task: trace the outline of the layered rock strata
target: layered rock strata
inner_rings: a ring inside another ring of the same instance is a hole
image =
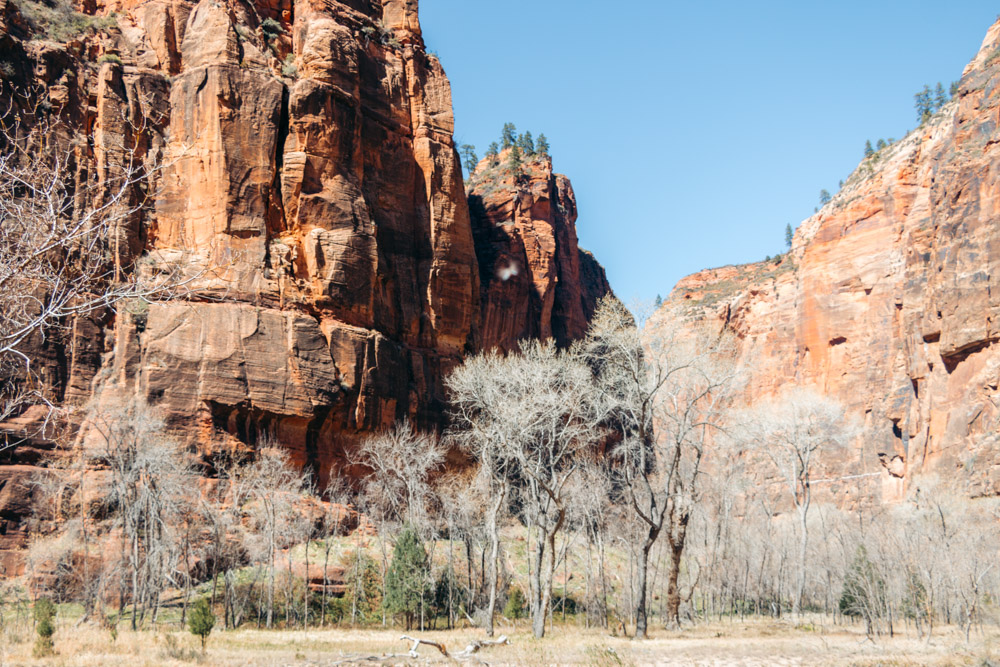
[[[73,407],[123,396],[143,398],[160,409],[171,429],[207,454],[227,438],[253,447],[265,434],[288,448],[297,463],[317,471],[320,483],[342,466],[355,438],[406,416],[424,428],[442,424],[444,374],[467,354],[500,340],[506,347],[522,336],[552,335],[564,342],[582,332],[589,306],[609,288],[596,261],[579,270],[568,181],[548,177],[572,215],[544,213],[558,240],[523,257],[524,269],[551,276],[541,309],[518,307],[528,318],[513,326],[494,322],[496,305],[482,300],[478,255],[510,254],[499,241],[475,234],[454,142],[450,85],[437,58],[425,50],[415,0],[281,0],[260,4],[206,0],[114,0],[85,4],[83,11],[115,25],[63,43],[31,38],[33,29],[7,0],[0,0],[0,43],[7,96],[13,86],[31,90],[42,107],[57,112],[76,133],[77,178],[103,179],[123,155],[150,165],[152,204],[147,215],[116,229],[115,259],[125,266],[140,258],[146,272],[180,267],[186,281],[179,300],[132,304],[79,319],[35,344],[36,367],[59,401]],[[27,498],[29,469],[52,442],[40,437],[5,452],[0,463],[0,538],[0,549],[24,542],[25,503],[3,500]],[[594,284],[583,291],[567,283],[582,277]],[[561,300],[548,293],[578,292]]]
[[[751,372],[744,402],[754,406],[790,387],[813,387],[840,400],[867,428],[855,448],[826,461],[834,495],[856,493],[860,478],[840,479],[849,475],[869,475],[868,491],[885,500],[900,499],[918,484],[937,479],[973,497],[1000,493],[1000,345],[1000,163],[1000,23],[992,27],[975,60],[966,68],[953,101],[902,140],[866,159],[831,202],[797,228],[790,252],[767,262],[704,271],[681,280],[654,319],[654,328],[675,320],[735,333],[740,342],[739,355]]]
[[[575,197],[569,178],[553,172],[551,159],[545,155],[529,155],[519,166],[512,166],[509,150],[480,162],[470,180],[470,206],[474,235],[479,261],[479,280],[481,292],[480,328],[483,347],[510,350],[523,338],[553,338],[562,346],[583,336],[599,298],[611,292],[604,270],[589,253],[579,247],[576,231],[577,209]]]

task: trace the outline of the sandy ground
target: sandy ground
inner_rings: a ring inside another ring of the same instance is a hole
[[[803,626],[765,621],[700,625],[675,633],[657,629],[646,642],[610,637],[605,632],[569,626],[557,627],[543,640],[534,640],[525,628],[500,629],[511,637],[511,645],[486,648],[477,655],[482,662],[495,665],[559,665],[563,664],[614,665],[784,666],[811,665],[901,666],[906,665],[1000,665],[1000,649],[994,654],[990,648],[1000,645],[1000,631],[991,627],[973,637],[968,646],[956,628],[945,628],[928,643],[911,634],[867,642],[860,627]],[[400,640],[401,631],[335,629],[302,631],[267,631],[250,629],[212,633],[206,654],[202,655],[196,638],[177,629],[137,632],[121,631],[114,643],[106,630],[88,626],[61,626],[55,637],[57,656],[41,659],[32,658],[32,637],[7,635],[0,649],[0,665],[128,666],[201,664],[206,665],[272,665],[333,666],[353,658],[407,653],[408,643]],[[461,650],[471,639],[482,638],[482,632],[470,630],[415,632],[410,634],[444,642],[453,653]],[[431,646],[421,646],[418,659],[405,657],[388,660],[361,661],[353,664],[402,664],[447,663],[447,659]]]

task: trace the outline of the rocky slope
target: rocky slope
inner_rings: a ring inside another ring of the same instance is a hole
[[[690,325],[727,329],[739,336],[741,357],[751,370],[745,400],[750,406],[788,387],[811,386],[840,399],[868,428],[855,450],[830,463],[832,473],[872,474],[872,491],[886,500],[898,499],[914,488],[914,480],[940,479],[971,496],[1000,493],[1000,389],[1000,224],[1000,21],[991,28],[976,59],[966,68],[953,101],[903,140],[866,159],[830,203],[798,228],[790,252],[769,262],[704,271],[681,280],[654,321],[659,327],[680,317]]]
[[[535,200],[518,218],[539,229],[507,238],[482,233],[483,219],[473,225],[454,141],[450,86],[438,59],[425,50],[415,0],[278,0],[259,4],[209,0],[97,0],[72,17],[82,25],[100,27],[68,39],[48,40],[8,0],[0,0],[0,70],[7,85],[33,90],[44,108],[58,111],[78,133],[77,178],[100,178],[117,153],[132,152],[147,163],[157,165],[151,214],[118,231],[118,259],[125,263],[146,253],[147,270],[179,263],[193,280],[187,298],[99,313],[68,324],[65,332],[36,341],[36,364],[61,401],[77,406],[119,395],[143,397],[160,408],[174,430],[207,451],[228,438],[252,445],[267,433],[292,451],[294,460],[325,477],[340,465],[354,438],[407,416],[425,428],[440,424],[443,410],[442,376],[466,354],[497,344],[509,347],[522,336],[553,335],[565,342],[582,333],[594,302],[609,289],[599,265],[576,248],[572,191],[566,178],[548,174],[519,186]],[[49,442],[33,442],[8,451],[0,469],[0,541],[22,543],[27,478]],[[487,276],[500,255],[517,257],[534,290],[503,294]],[[519,320],[511,324],[496,312],[514,304]],[[25,10],[40,11],[38,4],[23,0]]]

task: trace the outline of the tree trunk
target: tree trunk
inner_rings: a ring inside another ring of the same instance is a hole
[[[272,538],[269,557],[269,577],[267,589],[266,626],[269,630],[272,626],[275,583],[275,558],[273,536]]]
[[[547,602],[543,593],[543,584],[541,575],[546,548],[544,535],[539,528],[539,535],[536,541],[536,551],[531,561],[533,566],[529,575],[530,583],[530,611],[532,619],[532,629],[535,637],[540,638],[544,636]]]
[[[671,557],[667,574],[666,613],[665,624],[672,629],[680,629],[680,609],[681,599],[679,583],[679,578],[683,545],[673,541],[670,545]]]
[[[494,621],[498,590],[499,570],[498,566],[499,554],[499,514],[505,495],[505,490],[496,500],[491,510],[490,523],[490,549],[489,572],[489,598],[485,631],[488,637],[492,638],[494,634]]]
[[[328,597],[328,589],[329,585],[328,574],[328,565],[331,546],[330,545],[330,538],[328,537],[325,543],[324,561],[323,570],[323,586],[321,627],[325,627],[327,615]]]
[[[793,603],[793,613],[797,620],[800,616],[805,584],[808,539],[807,524],[807,517],[808,505],[799,505],[800,533],[796,589],[795,596]]]
[[[132,604],[131,625],[132,630],[136,632],[137,626],[138,587],[138,530],[136,529],[133,536],[132,545],[132,565],[131,600]]]
[[[647,601],[647,575],[650,550],[655,543],[656,535],[655,531],[651,528],[647,537],[641,548],[637,562],[637,600],[635,616],[636,624],[635,639],[646,639],[648,622]]]
[[[607,606],[608,594],[608,590],[605,561],[605,546],[602,532],[597,532],[596,535],[598,544],[599,560],[599,570],[601,582],[601,627],[607,628],[608,624],[608,611]]]
[[[303,628],[304,630],[308,629],[309,591],[309,552],[310,540],[307,538],[305,546],[305,573],[303,599]]]

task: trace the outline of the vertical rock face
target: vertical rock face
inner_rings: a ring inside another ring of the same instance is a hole
[[[553,173],[551,161],[547,156],[537,155],[528,159],[517,174],[509,167],[509,151],[481,162],[471,178],[470,207],[479,262],[481,298],[480,328],[483,348],[513,349],[522,338],[553,338],[562,346],[584,335],[598,299],[611,291],[603,270],[590,254],[579,248],[576,233],[577,206],[572,187],[566,176]]]
[[[73,170],[79,179],[102,179],[127,154],[155,168],[149,186],[152,210],[115,230],[115,259],[124,266],[141,256],[146,271],[178,265],[188,278],[182,299],[91,314],[35,342],[35,367],[65,403],[78,406],[119,394],[143,398],[158,407],[173,430],[209,452],[217,441],[235,438],[252,446],[264,435],[276,437],[300,463],[325,477],[342,464],[354,438],[407,416],[425,428],[441,424],[443,415],[442,378],[449,369],[483,345],[511,347],[519,337],[552,335],[564,343],[583,332],[597,297],[609,290],[601,267],[575,246],[575,205],[568,181],[545,167],[517,186],[517,204],[483,199],[488,213],[473,225],[454,141],[450,85],[438,60],[424,50],[415,0],[273,0],[251,4],[212,0],[100,0],[82,4],[86,13],[114,17],[115,27],[61,44],[31,38],[32,29],[8,0],[0,0],[0,57],[13,84],[30,88],[80,134]],[[36,442],[5,451],[0,469],[0,552],[22,543],[29,473],[48,443]],[[524,268],[511,293],[494,278],[493,255],[515,258]],[[511,238],[485,231],[505,206],[522,226]],[[477,256],[491,258],[482,289]],[[2,429],[17,431],[32,418],[30,414]]]
[[[937,477],[972,496],[1000,494],[1000,389],[1000,185],[1000,23],[992,27],[977,58],[965,70],[956,97],[927,123],[863,163],[830,203],[799,227],[790,252],[770,262],[706,271],[681,280],[657,316],[734,331],[741,339],[741,355],[752,371],[745,401],[751,405],[790,386],[812,386],[841,400],[868,427],[856,450],[831,463],[842,472],[882,474],[874,490],[888,500],[902,497],[915,479]],[[892,465],[879,465],[878,452]]]
[[[325,471],[333,462],[332,440],[340,433],[371,430],[407,415],[424,424],[434,421],[440,399],[439,376],[469,347],[479,308],[476,259],[454,141],[449,84],[437,60],[424,52],[415,2],[300,2],[251,7],[202,0],[196,3],[126,5],[117,47],[125,63],[121,76],[171,77],[163,102],[149,106],[161,116],[163,169],[150,235],[157,251],[174,251],[199,270],[198,289],[221,303],[177,302],[151,305],[141,328],[119,321],[112,378],[160,405],[177,427],[227,431],[250,443],[265,430],[291,445],[301,462]],[[142,92],[125,90],[118,106],[143,104]]]

